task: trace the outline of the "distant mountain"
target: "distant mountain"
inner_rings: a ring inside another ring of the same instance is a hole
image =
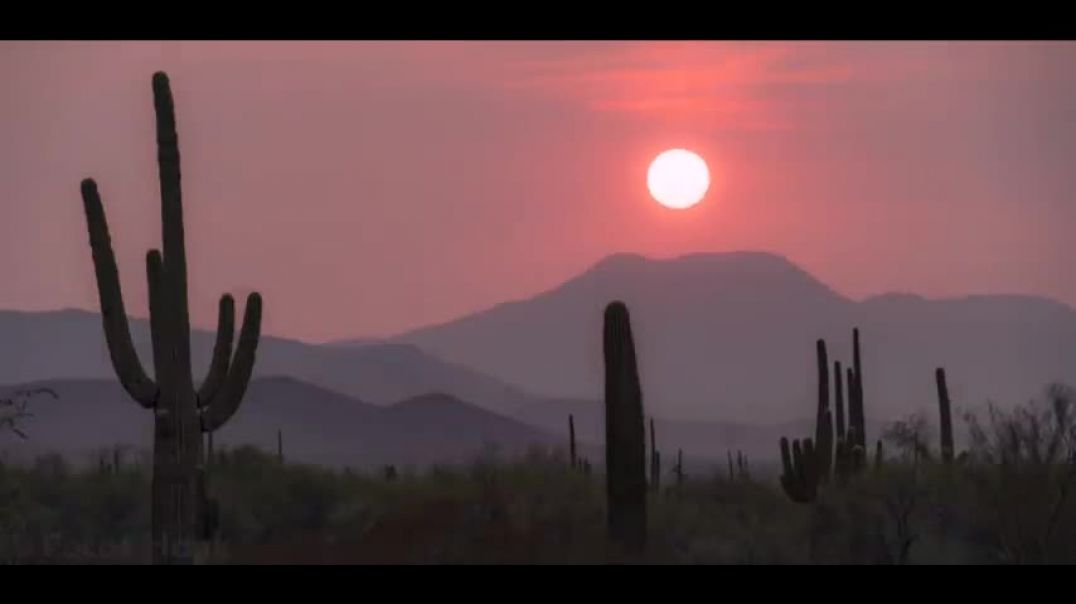
[[[446,323],[402,334],[395,341],[418,346],[431,354],[471,367],[546,398],[600,400],[602,393],[602,311],[607,302],[618,298],[628,304],[634,324],[647,412],[666,417],[762,423],[812,417],[816,385],[815,339],[826,338],[830,360],[852,361],[852,327],[860,327],[867,412],[874,419],[890,419],[921,409],[933,414],[935,408],[934,367],[945,365],[955,406],[978,405],[990,397],[1002,403],[1022,402],[1038,394],[1050,381],[1076,382],[1076,312],[1063,304],[1029,296],[980,296],[935,300],[906,295],[885,295],[858,302],[842,296],[781,256],[755,252],[694,254],[664,261],[627,254],[614,255],[557,288],[526,300],[511,302]]]
[[[717,463],[722,469],[729,453],[734,457],[741,451],[750,459],[771,464],[778,459],[780,438],[785,437],[792,439],[814,437],[814,419],[783,420],[777,419],[770,423],[694,420],[671,420],[655,416],[654,422],[657,447],[662,457],[663,466],[667,468],[674,464],[677,450],[682,450],[685,458],[701,462]],[[569,434],[568,419],[572,415],[578,442],[604,444],[604,407],[600,401],[556,399],[528,404],[513,415],[516,419],[561,437],[566,442]],[[868,421],[867,436],[873,441],[881,437],[882,422]],[[646,424],[649,431],[649,416]],[[649,433],[646,440],[649,448]]]
[[[409,344],[371,341],[359,346],[331,347],[272,337],[263,337],[258,348],[255,376],[286,375],[369,402],[383,404],[432,392],[444,392],[495,411],[510,411],[529,401],[527,395],[515,388],[465,367],[440,360]],[[108,357],[100,314],[77,310],[54,312],[0,311],[0,383],[10,384],[53,379],[116,379]],[[208,368],[215,334],[197,329],[192,336],[193,365],[198,379]],[[152,374],[148,321],[133,320],[132,334],[146,370]]]
[[[254,445],[268,451],[277,451],[277,430],[282,430],[284,454],[288,460],[333,466],[378,467],[388,464],[421,466],[436,463],[467,462],[492,447],[505,454],[524,452],[529,446],[559,444],[557,438],[534,427],[443,394],[428,394],[387,405],[372,405],[292,378],[270,377],[253,380],[240,410],[214,437],[214,446]],[[28,410],[34,415],[19,425],[28,437],[25,441],[6,431],[0,435],[0,450],[22,458],[46,452],[57,452],[83,461],[101,449],[121,443],[144,452],[151,449],[153,432],[152,414],[132,402],[115,380],[52,380],[25,385],[32,388],[47,387],[55,391],[59,398],[41,397],[30,399]],[[13,387],[0,387],[0,395],[14,391]]]

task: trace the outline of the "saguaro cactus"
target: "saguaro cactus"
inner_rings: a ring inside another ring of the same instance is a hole
[[[628,309],[624,303],[615,300],[605,308],[603,343],[605,367],[606,474],[607,480],[608,532],[610,540],[630,551],[639,551],[646,545],[646,476],[645,433],[642,394]]]
[[[816,348],[818,379],[818,394],[815,437],[816,454],[818,458],[818,467],[819,479],[823,482],[828,481],[833,461],[833,425],[829,408],[829,382],[827,350],[824,339],[817,339]]]
[[[577,457],[576,440],[574,422],[574,418],[571,413],[569,416],[569,444],[570,466],[573,469],[577,467]]]
[[[935,373],[940,415],[941,449],[941,454],[943,462],[947,464],[952,464],[954,457],[954,449],[951,417],[950,402],[946,380],[946,374],[944,368],[938,367]]]
[[[655,491],[660,490],[661,469],[660,454],[656,446],[655,427],[653,417],[649,421],[651,450],[650,463],[651,486]]]
[[[813,502],[816,496],[819,479],[817,469],[817,459],[812,440],[808,438],[801,444],[799,440],[794,441],[790,453],[789,440],[783,436],[780,441],[780,447],[782,464],[781,485],[791,500],[798,503],[808,503]]]
[[[88,178],[81,185],[106,339],[114,370],[127,393],[143,407],[154,410],[154,458],[151,517],[154,563],[191,563],[200,529],[212,521],[205,513],[214,509],[205,499],[202,433],[216,430],[233,415],[242,400],[252,372],[260,331],[262,306],[259,294],[253,293],[248,298],[239,340],[233,358],[234,304],[231,295],[223,295],[219,304],[218,332],[208,375],[198,390],[194,388],[190,356],[190,326],[187,296],[187,271],[180,180],[180,159],[173,103],[168,77],[163,73],[155,73],[152,80],[155,111],[164,252],[152,249],[146,256],[154,370],[153,380],[147,375],[133,346],[107,223],[96,183]]]
[[[835,406],[836,438],[838,442],[843,440],[846,435],[843,388],[843,374],[840,361],[834,361],[834,376]]]
[[[853,369],[852,378],[849,385],[849,423],[853,430],[854,438],[850,443],[850,451],[853,470],[858,472],[865,466],[866,456],[866,438],[864,404],[863,379],[860,350],[860,336],[858,328],[853,328]]]

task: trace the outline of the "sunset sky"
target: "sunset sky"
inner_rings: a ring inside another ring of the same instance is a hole
[[[98,309],[79,183],[85,176],[97,179],[108,214],[128,307],[136,315],[145,316],[144,252],[160,243],[160,222],[150,76],[157,69],[168,71],[176,99],[184,187],[192,312],[197,326],[213,325],[218,295],[260,290],[266,299],[265,332],[312,341],[393,334],[549,289],[615,251],[666,257],[699,251],[764,250],[782,254],[841,292],[856,298],[895,290],[939,297],[972,293],[1042,294],[1076,306],[1076,43],[1033,43],[353,42],[2,43],[0,51],[0,276],[0,308],[36,310],[72,307]],[[708,161],[714,183],[705,201],[687,211],[657,205],[646,190],[646,167],[658,153],[673,146],[693,149]]]

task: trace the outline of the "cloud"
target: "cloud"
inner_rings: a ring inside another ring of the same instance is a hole
[[[792,101],[786,91],[828,86],[854,81],[863,70],[847,56],[833,53],[826,48],[791,44],[725,43],[640,43],[594,46],[590,52],[550,58],[518,60],[514,63],[511,78],[503,83],[506,88],[581,104],[593,111],[618,113],[660,120],[698,122],[700,126],[716,129],[787,129],[795,126]]]

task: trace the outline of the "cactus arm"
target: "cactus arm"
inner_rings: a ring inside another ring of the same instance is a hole
[[[205,407],[216,395],[223,384],[229,369],[234,337],[234,301],[232,296],[225,294],[220,300],[218,314],[218,322],[216,339],[210,368],[206,377],[198,392],[197,398],[199,407]]]
[[[160,252],[154,249],[149,251],[146,256],[147,284],[148,283],[152,346],[155,377],[159,388],[166,387],[170,383],[167,375],[169,358],[167,352],[169,348],[167,328],[167,295],[164,289],[165,283],[163,260]]]
[[[110,356],[115,372],[123,387],[133,399],[147,409],[155,404],[158,392],[157,385],[149,378],[140,361],[133,344],[120,286],[118,270],[112,247],[106,218],[96,184],[92,179],[84,179],[80,185],[84,204],[100,302],[103,325]]]
[[[191,383],[190,342],[190,327],[188,303],[187,271],[181,190],[180,157],[173,100],[168,78],[164,73],[159,72],[153,75],[152,83],[156,121],[156,130],[163,238],[163,257],[170,307],[169,323],[173,326],[170,341],[176,363],[176,379],[183,383]]]
[[[237,410],[249,383],[253,368],[260,335],[262,308],[261,294],[253,293],[247,299],[244,317],[236,350],[226,377],[216,396],[208,402],[202,413],[202,430],[210,432],[219,429]]]

